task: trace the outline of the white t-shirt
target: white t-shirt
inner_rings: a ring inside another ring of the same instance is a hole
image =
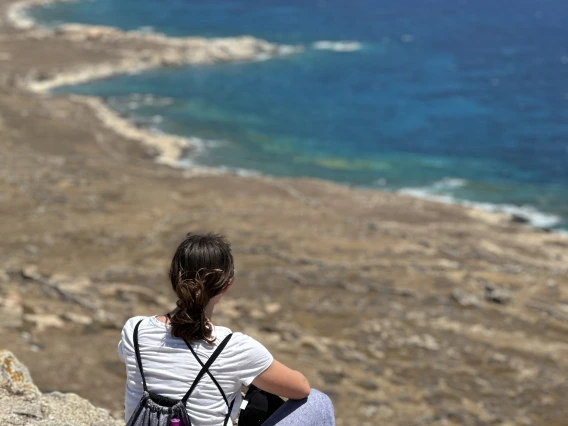
[[[125,421],[129,419],[143,395],[142,379],[138,370],[133,340],[134,327],[139,320],[144,319],[139,328],[139,345],[143,368],[148,388],[152,392],[180,401],[191,386],[201,367],[182,339],[171,336],[170,326],[160,322],[154,317],[139,317],[130,318],[123,327],[121,340],[118,346],[118,354],[126,365],[127,375],[125,399]],[[247,386],[273,363],[273,357],[263,345],[249,336],[239,333],[234,333],[227,345],[209,369],[225,393],[229,403],[236,398],[228,425],[232,426],[241,404],[241,384]],[[218,389],[209,376],[205,374],[194,390],[187,403],[188,414],[194,426],[219,426],[223,424],[228,408]],[[216,348],[231,331],[224,327],[214,326],[213,335],[217,340],[211,346],[202,340],[190,344],[204,364]]]

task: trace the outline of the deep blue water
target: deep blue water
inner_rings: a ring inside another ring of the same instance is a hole
[[[305,46],[305,52],[268,61],[170,69],[119,77],[57,91],[103,95],[117,110],[169,132],[202,138],[205,149],[190,160],[202,164],[254,170],[276,175],[319,177],[344,183],[398,190],[409,187],[411,193],[445,196],[463,200],[520,207],[528,214],[536,210],[560,218],[556,226],[568,228],[568,3],[564,0],[460,0],[412,0],[396,2],[373,0],[207,0],[100,0],[56,5],[35,9],[30,13],[48,26],[64,22],[112,25],[127,29],[146,27],[172,35],[230,36],[248,34],[275,42]],[[316,41],[358,41],[360,49],[349,52],[317,49]],[[550,225],[551,219],[532,214],[537,224]],[[154,101],[141,99],[134,94],[152,94]]]

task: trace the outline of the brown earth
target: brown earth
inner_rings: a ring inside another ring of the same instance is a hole
[[[568,425],[568,408],[563,400],[568,391],[568,239],[512,222],[510,217],[369,190],[352,189],[324,181],[194,173],[156,164],[151,153],[135,140],[126,139],[98,121],[92,109],[79,98],[35,94],[25,90],[23,82],[78,67],[121,59],[113,41],[80,42],[51,32],[37,37],[35,30],[16,30],[0,19],[0,346],[15,353],[29,368],[36,384],[43,391],[74,392],[121,417],[125,371],[115,352],[122,323],[132,315],[162,313],[174,304],[166,279],[166,267],[177,244],[188,231],[212,230],[226,234],[232,242],[238,270],[235,285],[213,320],[257,337],[281,360],[306,373],[313,386],[327,392],[334,400],[339,425]],[[0,10],[10,1],[0,0]]]

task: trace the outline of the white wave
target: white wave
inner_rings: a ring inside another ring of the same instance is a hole
[[[289,55],[299,53],[304,51],[304,47],[299,45],[280,45],[278,46],[277,47],[277,51],[279,55]]]
[[[467,181],[463,179],[447,177],[433,183],[429,186],[425,187],[418,187],[404,188],[398,191],[400,193],[420,198],[425,198],[446,203],[455,203],[458,201],[447,193],[455,189],[463,187],[467,185]]]
[[[119,109],[126,108],[130,110],[134,110],[144,106],[163,107],[171,105],[174,103],[173,99],[168,97],[160,97],[149,94],[134,94],[124,97],[110,97],[104,100],[112,107]]]
[[[550,228],[560,223],[561,219],[559,216],[541,211],[531,206],[524,205],[522,206],[507,204],[499,204],[469,201],[458,199],[451,195],[440,193],[445,190],[449,190],[461,187],[467,185],[467,181],[460,179],[446,178],[442,180],[434,183],[428,187],[407,188],[399,189],[398,193],[415,197],[448,204],[456,204],[480,209],[491,212],[498,212],[518,216],[527,220],[530,225],[539,228]]]
[[[193,149],[191,154],[200,154],[204,151],[208,149],[221,147],[227,144],[227,142],[221,140],[207,139],[196,137],[187,137],[190,143],[190,145]]]
[[[561,222],[561,218],[558,216],[540,211],[532,206],[519,206],[507,204],[498,204],[474,202],[462,202],[462,204],[480,208],[487,211],[494,212],[502,212],[521,217],[527,219],[530,225],[539,228],[550,228]]]
[[[444,195],[436,194],[432,193],[431,188],[404,188],[397,191],[398,194],[408,195],[413,197],[426,199],[445,203],[450,204],[455,204],[459,202],[453,197],[449,195]]]
[[[224,166],[219,166],[218,169],[224,172],[239,175],[237,176],[248,177],[255,177],[262,176],[264,175],[260,172],[255,170],[249,169],[232,167]]]
[[[303,52],[306,49],[302,46],[298,45],[278,45],[275,51],[271,52],[262,52],[255,55],[254,60],[259,62],[269,60],[279,56],[287,56]]]
[[[207,169],[208,173],[219,174],[231,174],[243,177],[255,177],[264,176],[261,172],[254,170],[250,169],[240,168],[225,166],[217,166],[213,167],[203,166],[192,157],[179,159],[178,164],[179,166],[190,171],[194,169],[196,170]]]
[[[463,179],[455,178],[447,178],[447,177],[439,181],[433,183],[432,188],[433,190],[438,191],[449,190],[466,186],[467,185],[467,181]]]
[[[152,26],[142,26],[137,29],[138,32],[146,34],[150,34],[155,33],[155,28]]]
[[[270,53],[264,52],[265,53],[260,53],[255,56],[254,59],[256,61],[260,62],[269,60],[273,58],[274,56],[274,55]]]
[[[313,42],[312,47],[317,50],[329,50],[339,52],[349,52],[356,51],[362,49],[362,43],[355,41],[330,41],[325,40],[321,41]]]

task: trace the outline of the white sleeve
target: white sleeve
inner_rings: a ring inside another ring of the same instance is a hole
[[[118,355],[121,360],[126,364],[126,351],[129,350],[134,351],[133,346],[133,330],[135,325],[137,321],[143,318],[139,316],[128,319],[122,329],[120,342],[118,344]]]
[[[272,363],[274,358],[266,348],[261,343],[249,336],[242,334],[239,346],[239,366],[238,373],[240,382],[246,386],[249,386],[255,378],[267,369]]]
[[[125,363],[126,362],[124,357],[123,350],[123,344],[122,339],[121,339],[118,344],[118,355],[121,360]]]
[[[121,360],[125,363],[126,363],[126,357],[124,352],[124,348],[126,343],[127,335],[127,329],[130,320],[125,323],[125,324],[122,329],[121,335],[121,339],[118,344],[118,355]]]

